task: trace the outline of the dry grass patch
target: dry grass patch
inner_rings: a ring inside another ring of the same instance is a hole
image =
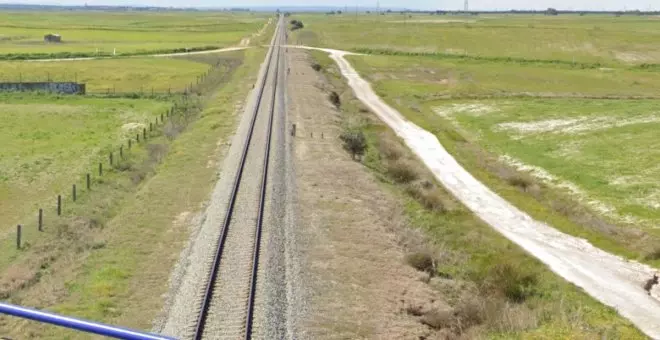
[[[404,184],[412,182],[419,178],[419,173],[417,169],[418,166],[412,162],[408,160],[402,160],[398,160],[392,161],[387,162],[386,167],[386,172],[395,182]]]

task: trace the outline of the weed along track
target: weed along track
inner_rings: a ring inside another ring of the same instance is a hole
[[[281,59],[280,43],[283,35],[281,24],[274,36],[272,45],[268,54],[266,69],[256,90],[257,97],[252,114],[249,129],[243,146],[222,225],[214,256],[195,329],[194,339],[216,339],[220,338],[235,339],[242,337],[249,340],[252,336],[253,318],[255,312],[255,298],[257,294],[257,278],[259,263],[261,236],[267,202],[267,189],[269,170],[270,150],[273,122],[276,111],[276,99],[279,88],[278,83]]]

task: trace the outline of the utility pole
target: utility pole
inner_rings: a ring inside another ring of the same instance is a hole
[[[381,20],[379,19],[380,17],[380,8],[379,1],[377,1],[377,20]]]

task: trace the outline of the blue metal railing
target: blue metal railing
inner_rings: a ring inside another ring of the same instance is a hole
[[[104,336],[118,339],[131,340],[175,340],[174,338],[131,330],[80,319],[62,316],[52,313],[40,311],[4,303],[0,303],[0,314],[5,314],[49,324]]]

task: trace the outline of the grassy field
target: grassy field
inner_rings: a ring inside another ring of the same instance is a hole
[[[430,100],[450,97],[493,96],[540,96],[559,97],[563,96],[618,97],[659,97],[657,89],[660,84],[660,72],[614,68],[588,69],[575,69],[564,66],[532,64],[522,65],[514,63],[471,60],[451,60],[422,57],[404,56],[386,56],[379,55],[367,57],[352,56],[348,59],[384,94],[400,97],[416,97],[420,100]]]
[[[196,48],[208,46],[221,47],[235,45],[263,27],[267,20],[267,15],[253,14],[236,14],[217,12],[201,12],[197,13],[185,12],[146,13],[134,12],[87,12],[3,12],[0,16],[0,54],[21,53],[25,54],[36,53],[44,53],[51,54],[67,52],[94,54],[125,54],[186,48]],[[62,35],[63,43],[44,43],[43,36],[49,33],[56,33]]]
[[[507,101],[464,101],[428,103],[429,109],[457,124],[458,128],[468,132],[468,136],[495,153],[512,157],[502,159],[522,169],[526,163],[539,168],[531,170],[538,177],[547,178],[550,184],[565,188],[570,194],[583,197],[594,209],[622,220],[639,223],[641,218],[654,226],[660,219],[660,187],[655,179],[660,173],[660,168],[656,161],[660,155],[654,146],[658,143],[657,130],[660,126],[659,103],[654,101],[626,101],[532,99]]]
[[[0,68],[4,71],[0,75],[0,81],[15,82],[75,81],[86,84],[86,89],[88,93],[139,92],[151,93],[152,89],[158,93],[171,92],[180,92],[200,75],[207,71],[211,67],[204,63],[180,59],[162,58],[131,58],[129,59],[115,59],[56,62],[0,62]]]
[[[56,194],[69,194],[71,185],[93,169],[97,161],[106,157],[106,152],[119,146],[128,136],[132,135],[170,107],[170,102],[150,100],[85,98],[74,96],[53,96],[24,94],[20,96],[3,94],[0,109],[0,118],[3,122],[0,128],[0,139],[3,147],[0,151],[0,231],[4,235],[25,217],[36,212],[37,206],[50,208],[54,205]]]
[[[304,22],[306,28],[294,35],[292,42],[317,46],[350,50],[395,51],[409,51],[457,55],[552,60],[570,62],[599,63],[609,65],[652,63],[660,63],[660,47],[657,43],[660,37],[660,18],[629,16],[618,17],[601,15],[561,15],[556,17],[523,15],[485,15],[464,17],[458,16],[435,16],[418,14],[407,16],[401,14],[369,15],[362,13],[357,16],[350,13],[342,15],[316,15],[296,16]]]
[[[645,339],[643,335],[613,310],[602,305],[556,275],[482,222],[433,180],[432,176],[384,123],[375,118],[351,93],[333,62],[323,52],[311,52],[341,96],[342,123],[348,131],[364,131],[368,146],[362,161],[387,188],[404,203],[405,227],[419,228],[427,233],[429,244],[421,245],[416,241],[407,240],[408,261],[413,266],[419,266],[419,258],[431,258],[436,265],[432,268],[416,267],[421,270],[431,270],[437,277],[431,279],[430,284],[439,294],[439,298],[447,302],[455,312],[455,320],[445,320],[431,327],[466,338],[511,339]],[[427,315],[422,315],[422,323],[435,319]],[[440,102],[453,107],[454,102]]]

